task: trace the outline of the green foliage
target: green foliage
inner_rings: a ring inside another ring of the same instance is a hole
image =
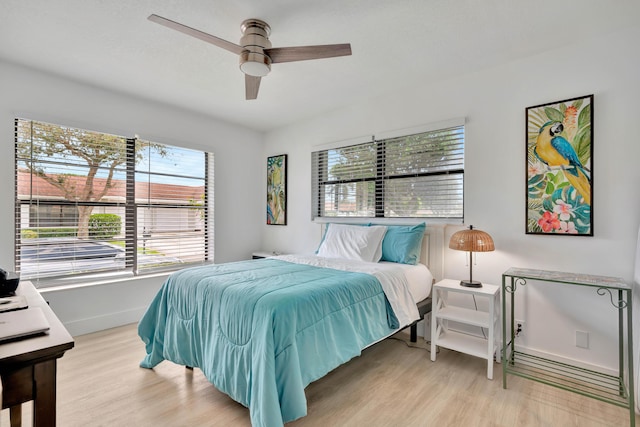
[[[40,238],[70,237],[76,237],[77,233],[77,229],[72,227],[44,227],[40,228],[21,229],[21,235],[23,239]]]
[[[545,107],[544,109],[545,113],[549,119],[549,120],[553,121],[562,122],[564,119],[564,114],[557,109],[549,107]]]
[[[581,98],[582,99],[577,99],[572,105],[577,109],[575,110],[580,110],[581,107],[583,103],[583,99]],[[590,108],[590,106],[585,107],[588,108]],[[562,105],[564,105],[563,103]],[[566,107],[565,108],[566,110]]]
[[[546,186],[545,180],[543,174],[538,174],[529,178],[528,183],[528,195],[529,199],[541,199],[544,193]]]
[[[89,237],[97,239],[112,238],[115,236],[120,234],[121,230],[121,216],[114,214],[94,214],[90,216],[89,223]]]
[[[553,212],[555,205],[560,201],[570,206],[571,210],[570,219],[574,224],[576,231],[581,234],[588,234],[590,227],[591,207],[583,201],[582,197],[574,187],[570,186],[565,186],[554,191],[552,195],[543,201],[543,206],[545,210]]]
[[[125,137],[35,121],[18,119],[17,123],[16,138],[16,155],[18,163],[28,170],[59,190],[66,200],[88,202],[100,202],[113,186],[118,175],[127,161],[127,157],[133,155],[137,163],[144,160],[145,155],[152,150],[165,157],[169,154],[166,147],[159,144],[136,140],[134,149],[131,153],[131,145]],[[77,237],[86,238],[88,231],[87,219],[92,207],[79,210]],[[59,167],[64,164],[64,171]]]
[[[583,165],[587,164],[591,154],[591,105],[586,105],[579,113],[577,122],[578,130],[572,144],[580,160]]]
[[[21,235],[22,239],[29,239],[38,238],[38,233],[36,230],[30,229],[24,229],[22,230],[21,231]]]
[[[573,146],[580,161],[583,165],[586,165],[590,159],[591,153],[591,128],[589,124],[579,130],[574,138]]]

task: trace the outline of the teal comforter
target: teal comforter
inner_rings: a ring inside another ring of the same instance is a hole
[[[361,353],[362,349],[395,331],[399,325],[377,278],[367,274],[329,269],[271,259],[256,260],[189,268],[174,273],[166,280],[138,325],[138,332],[145,344],[147,354],[140,365],[151,369],[163,360],[199,368],[214,386],[250,409],[252,426],[277,426],[307,415],[305,388],[308,384]]]

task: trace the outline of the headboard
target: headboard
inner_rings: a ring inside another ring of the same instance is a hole
[[[444,225],[435,224],[433,225],[427,225],[422,242],[420,262],[428,267],[436,281],[443,279],[444,263]],[[324,234],[326,226],[326,223],[321,223],[321,227],[320,240]],[[393,223],[392,225],[406,225],[401,223]],[[406,224],[409,225],[416,225],[414,224]]]
[[[427,225],[422,243],[420,262],[426,265],[433,275],[435,280],[439,281],[443,279],[444,263],[444,225]]]

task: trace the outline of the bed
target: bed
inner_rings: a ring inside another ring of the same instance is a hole
[[[279,426],[306,415],[305,387],[347,361],[360,355],[362,350],[406,327],[415,328],[429,301],[433,273],[422,263],[424,226],[360,226],[332,224],[325,231],[320,245],[315,254],[275,256],[269,258],[187,268],[174,273],[165,281],[138,325],[138,332],[145,345],[146,355],[140,366],[151,368],[165,360],[191,367],[198,367],[215,387],[250,409],[252,426]]]

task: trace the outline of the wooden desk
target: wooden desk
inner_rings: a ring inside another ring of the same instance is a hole
[[[21,425],[21,404],[28,401],[33,400],[33,427],[56,426],[56,369],[57,359],[74,346],[74,340],[30,281],[22,281],[17,289],[16,294],[25,296],[30,307],[41,307],[50,325],[50,330],[48,334],[0,344],[0,377],[2,381],[2,409],[10,408],[11,423],[12,427]]]

